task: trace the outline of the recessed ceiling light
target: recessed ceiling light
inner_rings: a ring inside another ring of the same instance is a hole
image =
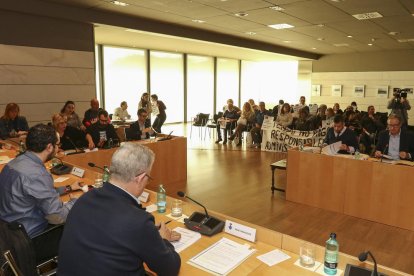
[[[287,43],[291,43],[293,41],[285,40],[282,42]]]
[[[368,12],[370,13],[357,14],[351,15],[354,17],[359,20],[366,20],[370,19],[379,18],[383,17],[382,14],[381,14],[377,12]]]
[[[281,7],[276,5],[277,6],[273,6],[269,7],[271,9],[277,11],[282,11],[285,9]]]
[[[333,44],[334,46],[339,47],[346,47],[350,45],[346,43],[339,43],[337,44]]]
[[[124,31],[137,33],[142,33],[142,31],[133,29],[127,29]]]
[[[114,0],[114,1],[109,2],[113,4],[115,5],[122,6],[124,7],[130,5],[127,3],[123,2]]]
[[[399,34],[399,32],[389,32],[388,34],[392,36],[395,36]]]
[[[268,27],[276,29],[283,29],[294,28],[294,26],[286,23],[280,23],[282,24],[278,24],[268,25]]]
[[[239,12],[235,14],[235,16],[242,17],[248,16],[248,13],[243,12]]]
[[[368,46],[373,46],[373,44],[372,43],[368,43]]]
[[[256,33],[254,32],[245,32],[245,34],[250,35],[256,35]]]
[[[316,50],[317,48],[316,47],[312,47],[312,50]]]
[[[319,27],[324,27],[326,25],[322,24],[319,24],[315,26]]]
[[[353,36],[351,35],[347,35],[348,38],[353,38]]]
[[[397,41],[401,43],[412,42],[414,42],[414,38],[410,38],[408,39],[398,39]]]
[[[206,21],[195,19],[193,19],[192,22],[199,23],[201,24],[206,22]]]
[[[326,39],[324,38],[317,38],[318,41],[324,41]]]

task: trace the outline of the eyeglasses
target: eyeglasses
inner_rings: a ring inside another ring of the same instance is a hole
[[[148,116],[149,115],[145,115],[141,114],[142,115],[138,115],[144,118],[147,118]]]
[[[99,123],[106,124],[108,123],[108,120],[98,120],[101,122]]]
[[[135,176],[137,177],[143,174],[145,174],[146,178],[147,177],[150,182],[151,180],[155,179],[148,174],[144,172],[142,173],[141,173]]]
[[[388,127],[391,128],[396,128],[400,127],[400,124],[388,124]]]

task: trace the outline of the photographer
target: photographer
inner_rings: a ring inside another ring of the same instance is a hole
[[[393,97],[388,103],[387,109],[392,109],[391,114],[397,114],[401,116],[402,120],[402,125],[405,129],[406,128],[408,124],[408,115],[407,110],[411,110],[411,107],[408,100],[407,99],[407,93],[406,91],[397,89],[399,90],[394,91]]]

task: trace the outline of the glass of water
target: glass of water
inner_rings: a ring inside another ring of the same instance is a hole
[[[94,188],[99,188],[103,186],[103,179],[102,174],[99,174],[99,172],[96,176],[94,186],[93,184]]]
[[[174,199],[171,205],[171,216],[176,217],[181,217],[183,213],[183,204],[182,200]]]
[[[300,248],[300,265],[304,266],[305,267],[313,267],[315,264],[315,248],[312,244],[308,243],[303,243]]]

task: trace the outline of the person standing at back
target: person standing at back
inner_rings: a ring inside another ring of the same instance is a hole
[[[152,126],[154,130],[158,133],[161,133],[161,128],[165,121],[167,116],[165,110],[167,109],[165,105],[162,101],[158,100],[158,96],[156,94],[152,94],[154,95],[151,95],[151,100],[156,107],[157,105],[159,113],[157,114]]]
[[[127,142],[123,145],[113,154],[110,167],[111,176],[109,182],[105,182],[102,188],[91,190],[80,198],[74,206],[68,217],[60,246],[58,274],[62,276],[120,275],[124,276],[135,275],[145,275],[144,263],[154,272],[160,275],[178,275],[181,264],[180,258],[170,241],[180,240],[180,234],[168,229],[162,221],[159,226],[154,223],[154,217],[142,208],[138,198],[144,190],[151,178],[150,175],[155,156],[153,152],[147,147],[134,143]]]

